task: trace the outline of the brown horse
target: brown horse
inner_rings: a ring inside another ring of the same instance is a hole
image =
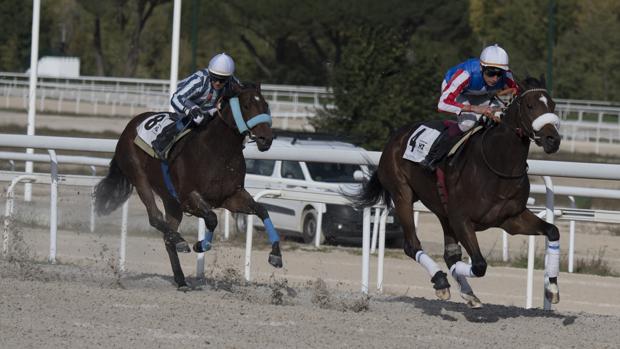
[[[405,241],[404,250],[406,254],[424,266],[429,273],[437,295],[441,299],[449,299],[450,295],[447,276],[423,250],[421,243],[417,236],[412,215],[412,204],[419,200],[439,218],[444,234],[444,259],[451,273],[460,286],[461,295],[471,307],[481,307],[480,301],[474,294],[465,277],[481,277],[485,275],[487,264],[481,253],[475,233],[493,227],[500,227],[510,234],[545,235],[549,240],[547,273],[550,282],[546,289],[546,296],[553,304],[559,301],[557,278],[559,266],[559,233],[557,227],[542,220],[525,207],[530,189],[526,162],[530,144],[532,140],[547,153],[554,153],[559,149],[560,139],[557,129],[559,121],[554,112],[555,104],[547,91],[543,87],[545,82],[529,77],[520,86],[521,94],[505,108],[501,121],[472,136],[458,156],[442,162],[436,173],[402,157],[410,137],[420,124],[402,128],[394,134],[384,148],[378,168],[357,197],[357,203],[361,206],[375,205],[381,198],[389,205],[393,202],[399,220],[403,227]],[[471,265],[462,262],[461,248],[459,244],[463,245],[471,259]]]
[[[244,188],[245,162],[242,151],[244,139],[249,134],[261,152],[270,149],[273,137],[268,105],[261,93],[260,86],[246,84],[222,99],[221,108],[214,119],[207,124],[195,128],[175,145],[169,154],[169,185],[165,184],[165,177],[162,171],[168,164],[149,156],[134,143],[138,125],[146,119],[159,113],[144,113],[132,118],[120,136],[107,176],[95,188],[96,209],[99,214],[109,214],[127,200],[134,186],[147,210],[150,225],[163,233],[163,237],[174,275],[174,279],[179,288],[186,291],[188,287],[176,252],[190,252],[189,246],[177,231],[184,212],[204,219],[207,229],[205,240],[197,242],[193,249],[197,252],[210,250],[212,236],[218,222],[213,209],[222,207],[234,212],[258,215],[265,224],[272,246],[268,261],[275,267],[282,267],[278,233],[274,229],[266,209],[255,201]],[[165,210],[165,219],[156,204],[154,193],[162,199]]]

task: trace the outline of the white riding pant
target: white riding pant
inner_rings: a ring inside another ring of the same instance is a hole
[[[500,107],[500,104],[495,101],[491,102],[491,101],[487,95],[483,95],[479,96],[471,95],[467,96],[463,95],[459,95],[456,99],[456,101],[465,105],[489,106],[490,105],[497,107]],[[477,113],[469,112],[462,112],[457,116],[457,120],[459,128],[463,133],[471,129],[477,122],[482,115]]]

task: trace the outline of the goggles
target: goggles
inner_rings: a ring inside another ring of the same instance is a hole
[[[501,69],[498,69],[492,68],[490,69],[485,69],[484,71],[484,75],[486,75],[488,77],[496,77],[494,76],[501,77],[504,73],[505,72]]]

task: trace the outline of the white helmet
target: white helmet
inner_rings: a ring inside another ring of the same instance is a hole
[[[485,67],[496,67],[505,70],[509,70],[509,60],[507,52],[502,48],[496,44],[491,46],[485,47],[480,56],[480,64]]]
[[[225,53],[221,53],[214,56],[210,61],[208,67],[208,71],[213,74],[224,77],[227,77],[233,75],[235,68],[235,64],[233,60],[230,56]]]

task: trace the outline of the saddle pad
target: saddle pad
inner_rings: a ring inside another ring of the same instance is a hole
[[[168,125],[177,121],[171,117],[169,113],[158,113],[160,114],[155,114],[147,118],[138,125],[137,130],[137,136],[142,139],[145,143],[150,145],[157,137],[167,125]]]
[[[408,141],[403,157],[408,160],[419,163],[425,159],[433,144],[441,132],[435,129],[422,125],[413,132]]]
[[[155,114],[147,118],[138,125],[136,129],[137,130],[137,134],[134,140],[134,143],[150,156],[156,158],[158,158],[151,145],[152,143],[167,125],[176,122],[176,119],[172,117],[173,114],[164,112],[164,113]],[[170,143],[175,143],[189,132],[189,127],[179,134],[178,133]]]

